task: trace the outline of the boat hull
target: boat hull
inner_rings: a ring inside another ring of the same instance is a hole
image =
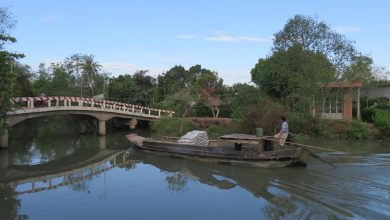
[[[143,138],[136,135],[128,135],[127,138],[139,148],[145,151],[152,152],[178,158],[204,161],[218,163],[254,167],[281,167],[298,165],[305,166],[306,164],[300,157],[302,153],[301,148],[294,148],[281,150],[267,151],[262,151],[261,145],[247,144],[249,145],[240,145],[240,148],[237,148],[237,144],[230,142],[222,141],[213,146],[204,146],[181,144],[174,142],[165,142],[147,138]]]

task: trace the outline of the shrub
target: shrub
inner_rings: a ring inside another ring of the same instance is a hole
[[[222,135],[236,132],[237,131],[237,127],[232,123],[228,126],[218,125],[212,125],[207,129],[208,135],[210,139],[214,139]]]
[[[267,135],[273,135],[279,128],[281,123],[280,120],[280,116],[284,115],[288,112],[286,108],[279,103],[275,102],[268,98],[263,97],[259,100],[259,104],[255,105],[243,106],[236,109],[232,117],[241,124],[242,132],[247,133],[255,133],[255,128],[263,128],[264,134]]]
[[[379,128],[384,135],[389,136],[390,134],[390,112],[389,110],[379,109],[375,109],[375,113],[373,117],[373,121],[376,127]]]
[[[158,121],[153,123],[151,128],[153,133],[153,136],[161,137],[162,136],[172,136],[176,137],[181,136],[187,132],[191,131],[196,129],[196,125],[189,120],[187,120],[174,117],[173,117],[171,118],[165,118],[161,119]]]
[[[362,120],[366,122],[373,123],[373,118],[375,114],[375,108],[363,108],[361,111],[361,116]]]
[[[368,139],[370,136],[368,129],[361,123],[357,121],[353,121],[349,123],[346,129],[346,138],[352,140],[362,141]]]

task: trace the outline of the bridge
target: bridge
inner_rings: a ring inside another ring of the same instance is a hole
[[[121,165],[132,163],[135,161],[126,159],[126,151],[110,150],[104,149],[84,161],[55,168],[46,169],[35,169],[34,166],[22,166],[18,170],[18,166],[11,166],[10,169],[3,170],[2,176],[5,176],[0,181],[0,189],[8,186],[15,191],[16,195],[39,192],[45,190],[52,190],[64,186],[81,182],[92,178],[100,174],[116,167],[120,164]],[[19,186],[24,186],[21,191],[16,191]]]
[[[175,112],[167,110],[152,108],[126,103],[117,102],[103,99],[85,98],[76,97],[54,96],[50,97],[44,96],[39,97],[15,97],[11,98],[11,110],[6,113],[6,121],[9,127],[27,119],[32,118],[51,115],[65,114],[82,115],[91,116],[99,121],[99,135],[106,135],[106,121],[115,118],[128,119],[130,128],[135,128],[138,120],[154,121],[164,117],[171,117]],[[4,127],[0,137],[0,147],[8,147],[8,130]]]

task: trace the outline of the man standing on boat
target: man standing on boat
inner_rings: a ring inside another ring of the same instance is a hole
[[[274,138],[278,140],[280,146],[284,146],[289,133],[289,129],[287,121],[285,116],[281,116],[280,119],[282,123],[281,125],[281,129],[279,133],[274,136]]]

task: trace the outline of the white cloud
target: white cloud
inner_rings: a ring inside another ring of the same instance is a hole
[[[224,35],[216,35],[218,36],[207,37],[205,38],[206,40],[222,42],[251,42],[264,43],[268,43],[272,41],[272,37],[268,37],[266,38],[262,37],[248,36],[242,36]]]
[[[335,30],[337,32],[342,34],[347,33],[359,32],[363,30],[362,29],[358,27],[354,27],[342,26],[338,26],[340,27],[336,27]]]
[[[207,40],[221,42],[236,42],[237,40],[237,38],[233,36],[227,35],[221,35],[217,36],[207,37],[205,39]]]
[[[102,66],[105,71],[111,72],[114,74],[119,74],[132,73],[136,71],[136,65],[130,63],[114,62],[108,62],[104,63],[101,63]]]

